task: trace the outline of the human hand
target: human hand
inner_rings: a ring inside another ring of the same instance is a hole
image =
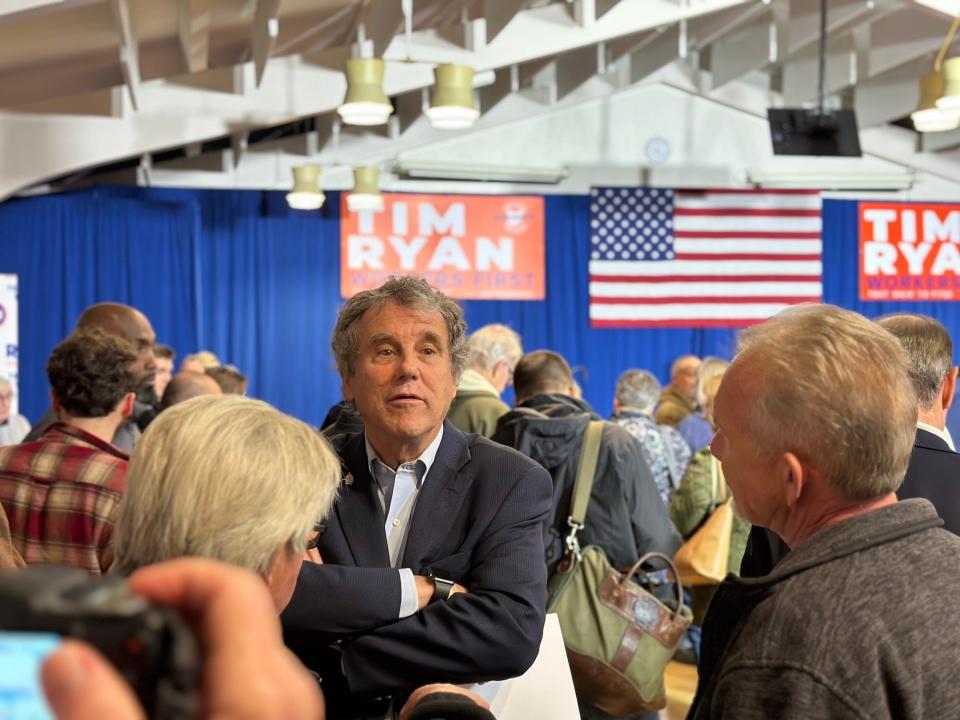
[[[490,706],[488,702],[479,696],[461,687],[455,685],[438,683],[424,686],[416,689],[410,696],[400,712],[399,720],[407,720],[419,702],[429,695],[436,693],[456,694],[464,696],[480,707],[489,710]]]
[[[430,603],[435,589],[435,585],[433,579],[425,576],[414,576],[418,599],[418,610],[422,610]],[[468,592],[464,586],[455,583],[451,589],[449,597],[451,597],[455,594]]]
[[[284,646],[275,607],[262,579],[250,572],[212,561],[193,558],[166,562],[138,570],[128,581],[133,592],[159,604],[175,608],[195,630],[204,656],[201,680],[201,716],[235,720],[274,718],[324,718],[323,698],[313,677]],[[43,689],[58,720],[141,720],[145,715],[129,686],[99,653],[85,643],[69,640],[42,665]]]

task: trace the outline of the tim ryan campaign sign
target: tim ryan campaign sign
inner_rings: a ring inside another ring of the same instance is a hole
[[[533,300],[543,299],[545,291],[544,266],[544,204],[542,196],[483,196],[384,194],[384,210],[349,212],[343,192],[341,204],[341,295],[346,298],[362,290],[378,286],[392,274],[416,274],[449,296],[464,299]]]
[[[960,206],[947,204],[886,203],[860,202],[859,207],[860,268],[860,299],[867,300],[954,300],[960,298],[960,248]]]

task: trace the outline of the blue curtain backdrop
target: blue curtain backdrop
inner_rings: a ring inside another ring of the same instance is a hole
[[[114,188],[109,186],[63,195],[14,200],[0,205],[0,271],[20,275],[20,387],[22,411],[33,421],[48,408],[48,388],[43,369],[51,348],[69,332],[82,309],[97,301],[113,300],[137,306],[151,319],[160,341],[172,345],[180,356],[204,348],[239,366],[251,379],[250,393],[316,425],[341,395],[329,350],[329,340],[339,303],[339,197],[332,192],[322,212],[304,213],[288,210],[279,192]],[[672,358],[684,353],[730,357],[736,344],[734,330],[626,330],[590,329],[587,310],[588,199],[584,196],[546,197],[547,300],[540,302],[465,301],[464,305],[470,327],[501,321],[521,332],[526,349],[553,348],[569,359],[587,398],[603,415],[610,413],[616,376],[629,367],[649,368],[665,381]],[[856,202],[829,200],[824,202],[824,300],[873,316],[900,310],[926,313],[943,321],[954,337],[960,340],[960,310],[955,303],[878,303],[858,301]]]

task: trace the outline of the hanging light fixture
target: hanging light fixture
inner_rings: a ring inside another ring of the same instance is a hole
[[[960,17],[956,17],[951,24],[946,37],[935,59],[933,72],[920,77],[920,101],[918,107],[910,116],[915,128],[918,132],[941,132],[956,129],[960,124],[960,57],[944,60],[960,24]]]
[[[287,203],[291,208],[299,210],[315,210],[321,208],[325,201],[325,196],[319,187],[320,167],[315,165],[306,165],[293,167],[294,184],[293,188],[286,196]]]
[[[919,132],[940,132],[956,129],[960,124],[960,112],[942,108],[938,106],[938,101],[944,93],[944,79],[941,72],[934,72],[921,76],[920,81],[920,89],[921,95],[918,107],[910,116],[915,128]]]
[[[960,56],[949,59],[942,63],[941,71],[942,75],[941,77],[942,93],[936,101],[936,106],[941,109],[960,109]]]
[[[435,84],[429,108],[425,111],[432,127],[442,129],[463,129],[471,127],[476,121],[480,114],[475,102],[473,92],[474,71],[470,66],[451,64],[443,64],[435,68]]]
[[[375,167],[360,167],[353,170],[355,183],[353,191],[347,196],[347,204],[349,212],[356,212],[362,210],[369,210],[378,211],[384,208],[384,199],[379,187],[379,169]]]
[[[345,61],[345,72],[347,79],[347,91],[343,102],[337,110],[344,123],[351,125],[370,126],[385,124],[394,109],[383,90],[384,60],[372,58],[358,58]]]

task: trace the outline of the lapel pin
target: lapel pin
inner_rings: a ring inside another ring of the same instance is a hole
[[[352,485],[354,480],[352,475],[351,473],[347,473],[344,477],[343,479],[343,483],[348,486]]]

